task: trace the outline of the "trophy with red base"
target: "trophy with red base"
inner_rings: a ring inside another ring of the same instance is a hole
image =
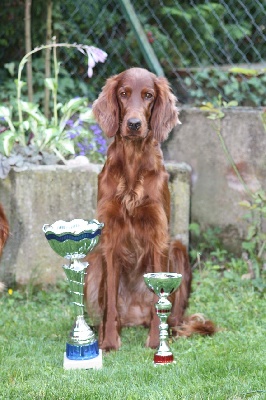
[[[171,312],[172,303],[166,298],[171,294],[180,286],[182,278],[182,274],[172,273],[167,273],[161,272],[159,273],[150,273],[144,274],[144,280],[149,289],[159,297],[159,301],[155,304],[156,312],[160,320],[159,331],[160,343],[156,353],[154,355],[154,365],[168,365],[173,363],[174,361],[173,353],[171,351],[167,342],[168,338],[168,328],[167,319]]]

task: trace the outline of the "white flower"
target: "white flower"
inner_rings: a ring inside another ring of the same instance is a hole
[[[77,47],[79,51],[85,55],[86,53],[88,57],[88,77],[92,77],[93,73],[93,68],[95,67],[96,63],[101,62],[101,63],[105,62],[105,61],[107,57],[107,53],[100,49],[93,46],[82,45],[78,45]]]

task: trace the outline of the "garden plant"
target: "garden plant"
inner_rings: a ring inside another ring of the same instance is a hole
[[[57,59],[56,49],[64,47],[77,49],[88,57],[88,76],[91,77],[93,73],[93,68],[97,62],[104,62],[108,54],[95,47],[79,44],[58,43],[54,42],[34,49],[23,57],[19,65],[16,83],[17,91],[16,99],[11,100],[9,105],[4,104],[0,105],[1,130],[0,135],[0,178],[5,178],[12,166],[20,167],[28,163],[45,164],[60,162],[66,163],[65,157],[72,155],[88,155],[91,162],[103,162],[106,150],[106,143],[101,131],[94,118],[86,97],[78,97],[68,100],[64,105],[58,101],[58,93],[60,64]],[[47,117],[40,109],[39,104],[22,100],[22,88],[27,84],[22,79],[22,72],[25,65],[33,54],[44,49],[53,49],[54,78],[44,78],[44,84],[51,91],[53,99],[52,110],[52,115]]]

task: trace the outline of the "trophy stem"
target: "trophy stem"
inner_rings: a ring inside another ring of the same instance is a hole
[[[84,295],[84,278],[86,274],[86,267],[89,265],[76,259],[71,260],[69,265],[64,265],[63,267],[69,283],[71,296],[74,307],[76,318],[68,339],[66,346],[66,357],[71,360],[88,360],[97,357],[99,354],[98,342],[93,331],[86,322],[84,318],[84,303],[83,299]]]
[[[168,332],[168,328],[167,319],[171,312],[172,305],[170,301],[165,297],[161,297],[157,303],[155,304],[156,312],[160,320],[159,330],[159,334],[160,342],[157,351],[154,355],[154,365],[163,365],[173,363],[174,361],[173,353],[171,352],[167,342],[169,337]]]
[[[85,271],[88,264],[75,259],[70,261],[69,265],[64,265],[63,267],[67,277],[68,282],[70,287],[69,292],[70,292],[75,313],[76,316],[80,315],[83,316],[84,314],[84,281],[86,273]]]

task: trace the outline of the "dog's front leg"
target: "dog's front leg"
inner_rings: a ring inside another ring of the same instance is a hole
[[[102,277],[105,281],[105,288],[104,307],[103,320],[100,326],[99,332],[99,336],[100,346],[102,350],[108,351],[113,350],[117,350],[121,345],[120,334],[120,323],[118,314],[117,309],[117,302],[119,279],[119,266],[115,263],[114,258],[113,252],[110,250],[106,256],[106,266],[105,270],[106,276]]]
[[[159,345],[159,324],[160,322],[158,316],[157,316],[154,304],[158,301],[158,296],[154,295],[153,297],[153,301],[151,305],[151,321],[150,328],[148,336],[146,343],[146,346],[152,348],[157,348]]]

